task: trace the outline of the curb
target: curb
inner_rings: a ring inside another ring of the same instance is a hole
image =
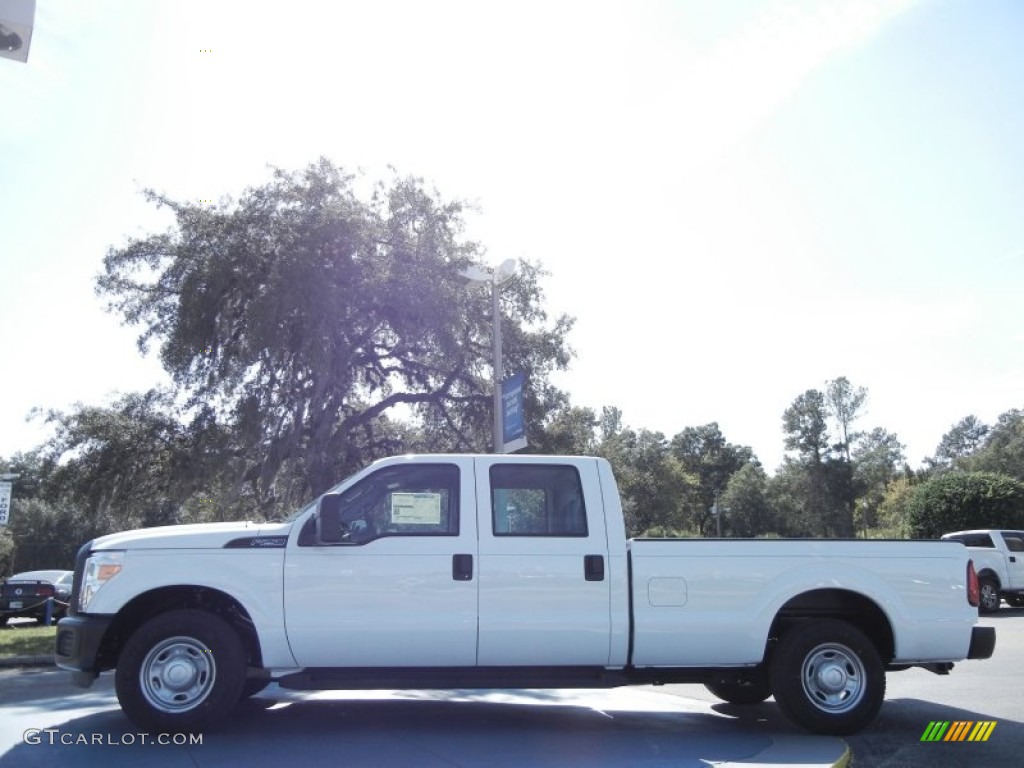
[[[852,760],[852,753],[848,744],[843,740],[836,737],[798,737],[786,735],[777,735],[772,738],[772,745],[756,755],[739,761],[716,764],[716,768],[780,768],[784,766],[807,768],[849,768]],[[813,739],[817,742],[808,744],[808,739]]]
[[[52,654],[46,655],[38,655],[10,656],[0,657],[0,668],[28,666],[55,666],[55,661]]]

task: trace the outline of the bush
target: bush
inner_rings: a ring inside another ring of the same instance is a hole
[[[944,474],[927,481],[915,489],[906,507],[905,527],[907,535],[913,538],[936,538],[951,531],[979,528],[1024,528],[1024,484],[1004,475],[982,472]]]

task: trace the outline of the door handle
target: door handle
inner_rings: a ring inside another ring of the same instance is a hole
[[[473,577],[473,556],[470,554],[454,554],[452,562],[452,579],[458,581],[471,581]]]
[[[603,555],[585,555],[584,560],[584,566],[585,580],[590,581],[603,581],[605,572]]]

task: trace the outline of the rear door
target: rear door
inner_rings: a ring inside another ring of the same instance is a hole
[[[476,458],[476,479],[479,526],[480,591],[478,663],[483,666],[568,665],[608,665],[611,628],[608,547],[596,460],[562,460],[552,457],[493,457]]]
[[[1006,557],[1007,562],[1008,582],[1005,588],[1016,589],[1024,589],[1024,531],[1002,531],[1001,534],[1007,550]]]

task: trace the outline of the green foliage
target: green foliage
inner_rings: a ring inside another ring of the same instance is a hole
[[[30,570],[53,569],[73,569],[75,555],[80,545],[98,533],[90,519],[81,510],[63,502],[51,503],[38,498],[24,499],[14,498],[12,505],[8,530],[13,546],[9,553],[6,572],[12,573]]]
[[[616,475],[622,500],[628,535],[637,535],[657,527],[678,529],[687,527],[686,513],[692,481],[678,461],[670,454],[667,440],[662,433],[645,430],[635,431],[627,428],[605,436],[598,447],[598,453],[609,460]]]
[[[905,530],[911,538],[935,538],[951,531],[977,528],[1024,527],[1024,483],[1003,475],[982,472],[941,474],[916,487],[906,507]]]
[[[723,529],[733,536],[744,537],[753,537],[762,536],[776,531],[776,524],[774,512],[768,498],[768,479],[762,467],[754,462],[749,462],[732,475],[721,499],[721,505],[728,510],[723,519]]]
[[[567,406],[557,410],[547,419],[543,429],[528,449],[532,452],[553,455],[593,455],[597,449],[595,432],[598,422],[595,412],[590,408]]]
[[[890,481],[886,487],[884,496],[878,507],[876,521],[883,529],[893,532],[897,531],[901,534],[906,531],[907,508],[916,488],[920,483],[915,477],[899,476]]]
[[[935,456],[925,461],[934,469],[943,470],[958,468],[961,462],[975,452],[983,443],[990,428],[973,415],[969,415],[958,422],[944,435],[936,449]]]
[[[57,429],[44,448],[49,470],[46,480],[46,493],[50,500],[71,499],[86,512],[94,529],[103,532],[141,526],[150,526],[180,522],[179,507],[203,481],[202,459],[188,428],[177,420],[172,395],[153,389],[146,393],[126,395],[108,407],[78,405],[69,412],[51,411],[47,418]]]
[[[986,437],[983,444],[961,460],[962,466],[970,470],[1000,473],[1024,481],[1024,410],[1013,409],[1000,415],[995,425],[985,433]]]
[[[851,445],[858,435],[852,431],[852,424],[859,416],[867,397],[867,390],[862,387],[854,387],[844,375],[834,380],[827,382],[825,395],[826,405],[830,414],[838,427],[840,442],[836,445],[849,463],[851,459]]]
[[[783,413],[783,429],[785,437],[784,443],[787,450],[796,451],[802,460],[807,462],[820,463],[828,449],[827,418],[824,395],[819,390],[811,389],[796,398],[789,408]]]
[[[852,537],[858,528],[866,533],[874,523],[887,484],[896,471],[897,464],[903,461],[902,447],[896,436],[879,427],[868,432],[854,431],[853,424],[860,416],[868,395],[866,388],[853,386],[845,376],[826,383],[825,394],[812,389],[797,397],[782,416],[786,448],[797,455],[789,458],[771,483],[770,494],[777,505],[781,527],[796,535]],[[836,434],[830,437],[828,426],[830,421],[836,426]]]
[[[0,578],[4,575],[12,573],[13,563],[13,557],[15,550],[15,540],[8,527],[0,528]]]
[[[887,487],[904,458],[903,447],[896,436],[881,428],[876,428],[860,438],[853,451],[854,481],[857,494],[858,529],[865,530],[873,527],[878,519],[879,509],[885,498]]]
[[[732,476],[748,464],[756,461],[751,447],[730,444],[715,421],[701,426],[685,428],[673,437],[670,444],[671,453],[686,474],[695,480],[691,501],[690,513],[692,527],[706,535],[717,534],[717,525],[711,512],[716,492],[724,493]]]

